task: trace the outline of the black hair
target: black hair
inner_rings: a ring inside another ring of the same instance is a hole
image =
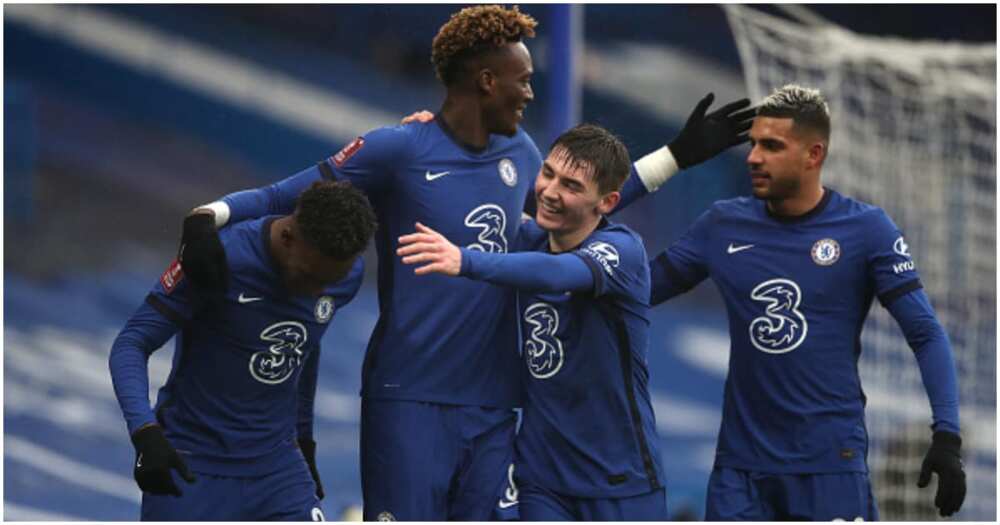
[[[377,228],[376,215],[371,205],[363,193],[348,182],[317,181],[299,196],[295,212],[296,221],[304,239],[321,253],[339,260],[344,260],[357,255],[363,251]]]

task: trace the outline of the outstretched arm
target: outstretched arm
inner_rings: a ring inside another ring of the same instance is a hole
[[[399,127],[386,127],[374,130],[353,140],[336,154],[283,180],[260,188],[232,193],[220,200],[195,209],[184,222],[184,230],[179,257],[184,270],[198,289],[213,292],[225,292],[226,261],[221,251],[216,229],[228,223],[271,214],[288,214],[293,212],[299,194],[316,182],[322,180],[346,180],[366,193],[377,204],[377,196],[392,186],[396,167],[409,161],[410,136]]]
[[[594,289],[594,276],[587,264],[579,257],[571,253],[559,254],[549,254],[534,252],[508,253],[490,253],[457,247],[436,231],[417,222],[417,232],[400,237],[397,252],[404,264],[422,265],[414,270],[417,275],[436,273],[453,276],[461,276],[525,290],[548,291],[588,291]]]
[[[655,191],[680,170],[697,165],[716,156],[725,150],[749,140],[748,131],[756,114],[756,108],[750,108],[750,99],[742,99],[729,103],[710,113],[705,113],[714,100],[714,93],[709,93],[696,105],[681,131],[669,144],[643,157],[634,163],[630,175],[621,191],[621,199],[614,211],[619,211],[640,198]],[[435,114],[422,109],[402,119],[403,124],[414,121],[427,122],[433,120]],[[531,204],[525,207],[531,209]]]
[[[687,231],[664,252],[649,261],[651,284],[650,306],[655,306],[675,296],[687,292],[709,276],[706,247],[707,238],[712,237],[715,223],[713,207],[701,214]]]
[[[935,502],[941,516],[949,516],[959,510],[964,500],[966,489],[965,475],[960,456],[961,443],[959,419],[957,376],[950,343],[947,336],[937,319],[927,296],[921,288],[917,288],[892,301],[887,307],[902,329],[909,345],[915,354],[932,410],[933,424],[932,444],[925,457],[917,485],[922,488],[928,486],[932,473],[938,474],[938,486]]]

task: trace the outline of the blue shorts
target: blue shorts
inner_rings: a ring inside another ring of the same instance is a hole
[[[366,521],[396,520],[403,521],[486,521],[491,519],[498,496],[502,493],[508,467],[512,461],[516,414],[510,409],[449,405],[411,401],[363,399],[361,425],[361,473],[364,508],[363,514]]]
[[[853,521],[859,518],[868,521],[878,521],[879,517],[868,474],[859,472],[824,474],[764,474],[716,466],[711,473],[707,494],[705,521],[831,521],[836,519]]]
[[[286,468],[265,476],[248,478],[221,476],[196,472],[197,481],[189,484],[172,471],[174,481],[183,493],[181,497],[142,493],[141,521],[325,521],[316,493],[316,486],[304,460],[291,468]]]
[[[641,495],[619,498],[587,498],[562,495],[516,477],[516,473],[510,481],[499,504],[496,515],[503,519],[511,516],[510,511],[516,509],[521,521],[665,521],[669,520],[665,490],[661,488]]]

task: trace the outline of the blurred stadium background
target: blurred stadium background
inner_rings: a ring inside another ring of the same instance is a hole
[[[181,219],[189,208],[234,190],[274,181],[332,153],[358,134],[421,108],[435,110],[441,97],[429,63],[430,40],[456,6],[18,5],[3,5],[4,73],[4,352],[3,518],[7,520],[137,520],[139,493],[130,476],[133,453],[110,384],[106,359],[114,336],[175,253]],[[677,131],[695,102],[709,89],[721,100],[760,95],[792,79],[822,88],[830,100],[836,125],[825,181],[836,189],[885,207],[905,231],[928,290],[955,345],[960,376],[963,430],[970,491],[959,520],[996,519],[996,6],[702,6],[522,6],[540,21],[539,37],[528,43],[535,58],[535,104],[528,108],[526,126],[543,150],[565,123],[581,119],[610,127],[638,155],[661,145]],[[699,519],[714,451],[728,350],[725,314],[714,288],[706,284],[655,311],[650,367],[672,515],[677,519]],[[864,333],[863,379],[869,397],[870,463],[884,520],[933,520],[932,491],[914,488],[928,438],[929,411],[914,360],[890,317],[877,304]],[[372,270],[356,303],[338,314],[324,344],[316,427],[327,517],[339,517],[361,502],[357,455],[360,363],[377,308]],[[665,248],[713,200],[749,193],[743,147],[673,179],[664,189],[617,217],[643,233],[650,254]],[[150,361],[154,385],[167,376],[171,343]]]

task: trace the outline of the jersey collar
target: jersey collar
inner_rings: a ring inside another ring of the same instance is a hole
[[[761,201],[763,207],[766,214],[772,219],[778,222],[789,224],[794,223],[800,223],[808,220],[820,214],[828,204],[834,192],[832,189],[824,186],[824,194],[819,203],[806,213],[794,216],[784,216],[773,213],[767,205],[766,201]]]
[[[606,216],[602,216],[600,221],[593,231],[577,245],[562,253],[569,253],[580,249],[580,247],[587,243],[588,240],[592,238],[595,233],[609,227],[613,224]],[[545,248],[548,253],[552,253],[550,244],[546,235]]]
[[[445,122],[443,118],[435,118],[434,121],[448,138],[455,144],[467,151],[473,154],[481,154],[487,151],[493,138],[490,139],[485,147],[479,148],[466,143],[460,140],[448,126]],[[441,115],[441,111],[439,111],[437,115]]]

